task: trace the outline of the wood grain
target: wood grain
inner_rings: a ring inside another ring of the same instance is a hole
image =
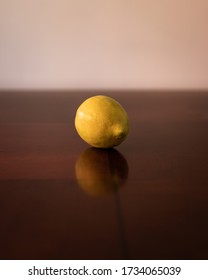
[[[168,92],[164,91],[135,92],[121,91],[59,91],[19,92],[0,91],[0,249],[0,259],[208,259],[208,92],[204,91],[193,92],[185,91]],[[116,153],[107,151],[103,158],[108,158],[110,162],[103,162],[100,154],[96,161],[100,168],[94,168],[93,157],[86,159],[86,169],[96,173],[105,189],[105,179],[108,175],[106,190],[96,195],[80,186],[76,177],[75,167],[83,152],[89,148],[78,136],[74,127],[74,118],[77,106],[88,97],[100,93],[116,98],[125,108],[129,114],[131,129],[128,139],[117,148],[125,164],[114,159]],[[122,181],[122,186],[109,191],[111,179],[119,185]],[[100,169],[107,176],[99,176]]]

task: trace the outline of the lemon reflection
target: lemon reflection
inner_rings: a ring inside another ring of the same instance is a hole
[[[76,176],[79,186],[84,190],[90,195],[96,196],[100,196],[110,194],[115,192],[124,185],[126,180],[128,176],[128,165],[126,160],[118,151],[114,149],[110,149],[106,150],[94,148],[89,148],[82,153],[78,158],[76,162],[75,168]]]

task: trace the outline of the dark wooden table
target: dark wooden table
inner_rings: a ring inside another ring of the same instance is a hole
[[[208,92],[178,92],[157,91],[153,92],[104,91],[22,92],[1,91],[0,96],[0,259],[208,259]],[[97,94],[104,94],[116,98],[126,109],[129,115],[131,126],[130,134],[126,141],[114,150],[106,150],[92,149],[79,138],[74,127],[74,116],[79,105],[88,97]]]

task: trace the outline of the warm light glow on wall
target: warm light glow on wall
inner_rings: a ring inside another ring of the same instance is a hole
[[[0,0],[0,88],[208,88],[208,0],[156,0],[100,0],[21,0],[17,1],[11,0]]]

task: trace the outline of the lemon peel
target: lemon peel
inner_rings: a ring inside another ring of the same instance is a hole
[[[94,147],[101,148],[111,148],[120,145],[126,138],[129,132],[129,121],[128,116],[125,110],[121,105],[121,104],[114,99],[108,96],[100,95],[96,95],[98,96],[93,96],[87,99],[81,104],[77,110],[75,118],[75,127],[79,135],[85,142]]]

